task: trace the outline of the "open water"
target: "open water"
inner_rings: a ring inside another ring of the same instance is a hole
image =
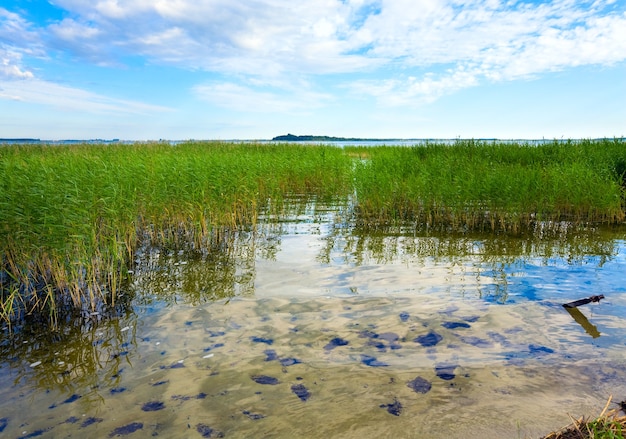
[[[133,300],[115,320],[89,316],[79,325],[61,325],[59,332],[39,331],[5,332],[0,347],[0,438],[130,437],[325,438],[537,438],[571,422],[569,416],[598,415],[611,395],[616,402],[626,399],[626,243],[623,232],[601,232],[539,239],[492,236],[438,236],[403,232],[371,233],[355,229],[342,207],[308,204],[283,222],[269,220],[256,231],[234,233],[222,244],[201,255],[144,248],[138,255],[126,293]],[[561,304],[600,293],[606,299],[568,311]]]

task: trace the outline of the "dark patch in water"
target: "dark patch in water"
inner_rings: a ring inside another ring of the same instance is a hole
[[[272,339],[254,336],[249,338],[251,339],[250,340],[255,343],[264,343],[270,345],[274,344]]]
[[[442,336],[432,331],[427,334],[416,337],[413,341],[418,343],[425,347],[431,347],[437,345],[443,338]]]
[[[81,425],[81,428],[84,428],[93,424],[102,422],[104,420],[101,418],[89,417],[83,421]]]
[[[283,358],[281,359],[280,360],[280,364],[284,367],[302,363],[301,362],[301,361],[295,358]]]
[[[207,331],[210,337],[216,337],[225,335],[225,332],[223,331]]]
[[[349,344],[349,342],[341,338],[337,337],[334,337],[326,346],[325,344],[324,349],[328,351],[340,346],[344,346]]]
[[[165,408],[165,404],[163,402],[157,401],[153,401],[143,404],[143,405],[141,409],[144,411],[156,411],[161,410]]]
[[[279,380],[276,378],[264,375],[254,375],[250,378],[254,381],[259,384],[270,385],[275,385],[279,383]]]
[[[455,378],[454,370],[459,366],[455,364],[440,364],[435,366],[436,375],[440,378],[444,380],[451,380]]]
[[[265,418],[265,415],[260,414],[252,413],[246,410],[245,409],[242,413],[247,416],[251,419],[253,420],[257,420]]]
[[[1,432],[6,428],[8,424],[9,418],[0,418],[0,432]]]
[[[468,323],[460,322],[445,322],[440,325],[444,327],[445,328],[449,329],[466,328],[470,328],[470,326]]]
[[[143,423],[138,422],[135,422],[119,427],[113,430],[109,435],[109,437],[120,436],[128,435],[129,434],[137,431],[143,428]]]
[[[160,366],[160,369],[172,369],[185,368],[185,366],[183,362],[176,362],[169,366]]]
[[[186,401],[190,400],[191,399],[205,399],[207,395],[206,393],[202,392],[198,394],[193,396],[185,395],[172,395],[171,398],[175,400]]]
[[[375,357],[364,354],[361,354],[361,362],[366,365],[372,367],[384,367],[389,365],[385,363],[378,361]]]
[[[375,339],[379,337],[379,335],[374,332],[368,330],[364,330],[359,332],[359,338],[366,338]]]
[[[530,344],[529,349],[532,354],[550,354],[554,353],[554,350],[550,348],[543,346],[538,345]]]
[[[394,397],[394,402],[390,404],[381,404],[380,407],[382,408],[386,408],[388,412],[389,413],[395,416],[400,416],[403,407],[401,403],[396,399]]]
[[[211,437],[219,438],[223,438],[224,434],[211,428],[211,427],[205,424],[196,424],[196,429],[200,435],[204,438],[213,438]]]
[[[159,381],[152,384],[152,386],[157,386],[165,384],[169,382],[169,380],[161,380],[163,381]]]
[[[77,417],[73,416],[64,421],[64,422],[69,424],[73,424],[79,421],[79,419]]]
[[[486,348],[493,347],[493,343],[488,340],[473,336],[464,336],[459,339],[465,343],[466,343],[476,347],[482,348]]]
[[[225,346],[224,345],[224,343],[217,343],[210,346],[202,350],[205,352],[207,352],[217,348]]]
[[[367,346],[371,346],[376,348],[379,352],[386,352],[387,348],[386,344],[381,341],[371,340],[369,342],[368,340]]]
[[[81,398],[81,396],[76,394],[74,394],[68,398],[62,402],[64,403],[62,404],[68,404],[74,402],[80,398]]]
[[[431,390],[432,386],[430,382],[423,378],[419,376],[413,380],[408,382],[407,385],[408,387],[417,393],[420,393],[424,394]]]
[[[47,432],[47,431],[51,430],[52,427],[51,427],[44,429],[40,429],[36,430],[31,433],[27,434],[23,436],[19,436],[19,439],[27,439],[40,436]]]
[[[295,384],[291,386],[291,391],[303,401],[307,401],[311,395],[307,388],[302,384]]]
[[[481,316],[469,316],[464,318],[462,318],[466,321],[472,323],[477,321],[480,317]]]
[[[366,345],[374,347],[380,352],[386,352],[387,348],[394,349],[399,349],[402,347],[395,342],[400,339],[397,334],[390,332],[388,333],[378,334],[368,330],[364,330],[359,333],[359,338],[370,338]],[[384,343],[387,342],[388,344]]]
[[[269,350],[265,350],[264,353],[266,356],[265,362],[266,361],[273,361],[278,359],[278,357],[276,351],[271,349],[267,349]]]
[[[121,393],[127,390],[126,389],[125,387],[116,387],[118,388],[114,388],[110,389],[110,393],[113,394]]]
[[[399,315],[401,321],[403,322],[407,322],[410,316],[408,312],[401,312]]]

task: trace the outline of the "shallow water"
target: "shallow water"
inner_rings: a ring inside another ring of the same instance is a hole
[[[479,237],[444,237],[359,233],[343,220],[341,210],[321,210],[308,207],[287,222],[233,237],[227,248],[204,255],[147,251],[139,257],[129,290],[136,296],[131,311],[112,322],[95,319],[53,334],[22,333],[3,338],[0,368],[0,436],[5,437],[211,437],[464,438],[470,435],[483,438],[538,437],[569,423],[571,416],[599,414],[611,394],[617,402],[626,399],[626,331],[625,242],[622,234],[599,234],[534,241]],[[605,294],[605,300],[570,313],[560,304],[595,294]]]

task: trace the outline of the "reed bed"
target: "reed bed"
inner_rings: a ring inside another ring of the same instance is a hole
[[[22,319],[30,313],[47,313],[53,318],[61,305],[91,313],[106,305],[114,305],[128,265],[139,246],[175,247],[201,251],[213,247],[220,236],[237,227],[253,227],[260,211],[279,211],[285,207],[284,198],[294,193],[323,197],[329,197],[349,191],[351,161],[337,148],[323,146],[242,144],[190,142],[173,146],[168,143],[156,143],[125,145],[21,145],[0,148],[0,317],[9,322]]]
[[[16,145],[0,147],[0,318],[11,323],[42,312],[53,319],[70,309],[89,314],[115,305],[123,294],[122,286],[129,267],[139,248],[185,249],[205,254],[228,245],[233,231],[242,228],[253,229],[260,218],[279,221],[294,200],[354,198],[354,221],[360,230],[390,226],[454,232],[481,231],[515,233],[542,233],[555,228],[559,234],[576,225],[624,223],[626,145],[622,139],[535,144],[462,141],[451,144],[430,144],[411,147],[339,148],[328,145],[278,144],[240,144],[220,142],[153,143],[94,145]]]
[[[558,142],[544,144],[462,141],[451,144],[429,144],[412,148],[386,147],[372,149],[352,148],[350,154],[361,157],[355,176],[360,225],[378,227],[391,224],[410,223],[419,228],[447,231],[483,231],[515,233],[535,232],[539,229],[588,224],[613,224],[623,222],[625,217],[624,204],[626,161],[626,142],[617,140]]]

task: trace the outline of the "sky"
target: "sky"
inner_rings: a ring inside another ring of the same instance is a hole
[[[626,136],[626,0],[556,0],[552,1],[474,0],[57,0],[0,0],[0,138],[166,140],[209,139],[267,139],[284,134],[379,138],[430,138],[569,139]]]

